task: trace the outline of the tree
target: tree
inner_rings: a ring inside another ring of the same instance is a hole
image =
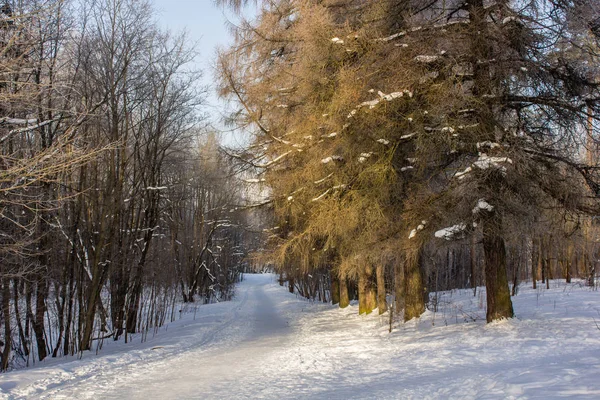
[[[271,199],[280,234],[272,238],[272,248],[281,268],[298,280],[324,268],[336,271],[341,279],[359,280],[359,293],[371,293],[369,275],[374,266],[400,262],[397,294],[403,295],[405,320],[421,315],[428,297],[424,276],[427,262],[422,253],[447,241],[481,234],[488,300],[488,321],[513,316],[507,277],[506,241],[517,232],[529,232],[549,207],[574,215],[596,210],[596,176],[578,157],[576,145],[580,144],[590,109],[597,107],[597,84],[584,73],[586,61],[597,56],[579,44],[573,22],[577,18],[580,26],[590,26],[570,13],[576,5],[566,1],[535,1],[521,8],[507,0],[488,6],[483,2],[343,1],[285,1],[264,3],[256,24],[241,23],[235,46],[220,55],[223,95],[235,99],[240,107],[234,118],[240,126],[254,126],[255,144],[236,156],[260,170],[272,189]],[[552,50],[550,42],[583,49],[566,58]],[[371,311],[367,301],[360,310]]]

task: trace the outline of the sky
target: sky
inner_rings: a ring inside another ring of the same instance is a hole
[[[218,100],[214,88],[214,64],[217,46],[223,47],[232,42],[232,36],[227,27],[227,21],[236,22],[236,16],[230,12],[226,12],[222,7],[215,6],[213,0],[153,0],[157,13],[157,19],[161,26],[166,27],[176,32],[187,31],[191,43],[197,42],[196,49],[199,53],[196,62],[199,68],[203,70],[203,83],[209,87],[206,112],[210,114],[211,122],[219,128],[223,129],[219,124],[220,116],[224,107],[223,103]],[[253,11],[253,7],[246,7],[245,15],[250,15]],[[235,141],[235,138],[226,135],[226,141]]]

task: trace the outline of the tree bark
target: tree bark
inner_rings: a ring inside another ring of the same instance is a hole
[[[383,265],[378,265],[376,269],[377,289],[377,307],[380,315],[387,311],[386,291],[385,280],[385,269]]]
[[[404,321],[408,321],[414,318],[420,317],[425,312],[425,306],[424,295],[426,291],[424,286],[421,265],[422,248],[420,245],[415,249],[409,249],[406,254],[406,258],[404,274],[405,311],[404,317]]]
[[[36,289],[36,304],[35,317],[33,325],[34,334],[35,334],[39,360],[41,361],[46,358],[47,354],[45,335],[45,327],[44,318],[46,310],[46,305],[45,301],[47,292],[46,287],[46,283],[43,278],[40,277],[37,282]]]
[[[6,278],[2,280],[2,312],[4,321],[4,345],[2,353],[2,358],[0,368],[0,370],[5,371],[9,368],[9,361],[10,353],[12,345],[12,336],[10,320],[10,294],[9,279]]]
[[[405,294],[404,290],[405,286],[404,281],[404,260],[398,260],[395,265],[394,275],[395,285],[395,311],[398,315],[405,307]]]
[[[372,266],[367,266],[360,272],[359,279],[358,287],[359,293],[359,314],[369,314],[373,311],[376,306],[376,297],[371,278],[372,278]]]
[[[341,295],[340,290],[340,281],[335,272],[331,271],[330,274],[331,287],[330,288],[331,301],[333,305],[339,304]]]
[[[292,277],[288,278],[288,289],[289,293],[294,293],[294,288],[295,282],[294,278],[290,278]]]
[[[497,320],[507,318],[512,318],[514,315],[507,278],[506,263],[506,255],[504,239],[501,235],[501,227],[502,223],[500,215],[493,210],[484,223],[483,230],[483,242],[485,262],[485,270],[487,301],[487,308],[486,319],[488,323]]]
[[[339,280],[339,289],[340,293],[339,302],[339,306],[340,308],[344,308],[348,307],[350,303],[347,282],[346,278],[343,278]]]

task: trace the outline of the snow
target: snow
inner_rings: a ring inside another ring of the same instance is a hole
[[[98,357],[87,353],[80,359],[52,360],[28,369],[0,375],[0,399],[246,399],[250,398],[273,399],[291,398],[314,399],[436,399],[459,398],[511,399],[524,398],[548,399],[563,398],[587,399],[600,397],[600,332],[595,323],[600,317],[600,293],[577,282],[572,284],[552,280],[550,289],[531,289],[531,283],[523,284],[513,301],[517,318],[485,325],[485,290],[455,290],[430,295],[438,309],[427,311],[421,318],[404,324],[396,322],[392,334],[388,333],[389,314],[358,316],[356,303],[345,309],[301,300],[277,284],[275,275],[245,275],[234,301],[198,307],[194,317],[193,309],[183,313],[181,318],[141,344],[136,337],[131,344],[107,343]]]
[[[411,239],[415,237],[418,232],[424,229],[427,222],[428,221],[423,220],[419,226],[415,229],[411,230],[411,231],[408,238]]]
[[[319,184],[324,182],[332,176],[333,176],[333,173],[330,173],[330,174],[326,176],[326,177],[316,181],[314,181],[314,184]]]
[[[337,37],[335,37],[331,39],[331,43],[332,42],[335,44],[344,44],[344,40],[341,39]]]
[[[419,55],[415,57],[414,60],[421,63],[432,63],[437,61],[441,58],[439,56],[435,55]]]
[[[476,145],[478,150],[486,147],[492,149],[501,147],[501,145],[497,143],[489,141],[486,141],[482,142],[478,142]]]
[[[466,225],[463,223],[461,223],[436,231],[434,235],[437,238],[443,238],[447,240],[451,240],[454,239],[462,234],[466,228]]]
[[[363,163],[367,161],[367,159],[371,157],[374,154],[371,152],[367,153],[361,153],[359,158],[358,159],[359,163]]]
[[[505,167],[504,167],[499,164],[506,163],[512,164],[512,160],[507,157],[490,157],[483,153],[481,153],[477,161],[472,164],[480,169],[496,168],[506,171]]]
[[[344,160],[343,157],[336,155],[328,157],[327,157],[321,160],[321,163],[326,164],[327,164],[333,161],[340,161],[340,162]]]
[[[518,18],[514,16],[510,16],[503,19],[502,24],[506,24],[513,21],[517,21],[518,23],[519,19]]]
[[[477,205],[473,208],[472,213],[474,214],[478,214],[481,210],[485,210],[490,212],[493,211],[494,207],[488,203],[488,202],[483,199],[479,199]]]

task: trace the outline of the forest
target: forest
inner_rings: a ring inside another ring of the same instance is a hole
[[[248,225],[244,213],[235,209],[245,201],[233,164],[218,152],[217,136],[207,128],[202,106],[206,93],[191,62],[196,54],[184,37],[158,27],[150,2],[132,0],[111,0],[75,2],[26,0],[6,3],[1,10],[0,157],[1,168],[0,237],[2,328],[2,369],[28,365],[47,358],[73,354],[100,347],[103,340],[128,340],[128,334],[147,332],[177,317],[181,302],[206,303],[230,298],[245,261],[252,233],[239,227]]]
[[[215,3],[240,14],[240,23],[232,27],[234,42],[219,51],[216,61],[219,94],[230,106],[222,124],[247,136],[244,146],[226,146],[208,120],[204,104],[207,94],[193,63],[197,51],[185,36],[160,28],[152,4],[144,0],[17,0],[5,2],[0,12],[0,233],[1,370],[9,370],[56,357],[100,349],[104,341],[146,334],[177,318],[184,304],[230,300],[243,271],[275,270],[281,285],[307,299],[346,306],[358,299],[360,314],[389,312],[390,320],[412,321],[434,305],[429,294],[449,289],[485,287],[487,322],[514,317],[512,301],[522,281],[540,289],[554,279],[578,279],[597,289],[600,182],[598,142],[600,122],[600,1],[591,0],[219,0]],[[251,2],[257,14],[246,18],[241,10]]]

